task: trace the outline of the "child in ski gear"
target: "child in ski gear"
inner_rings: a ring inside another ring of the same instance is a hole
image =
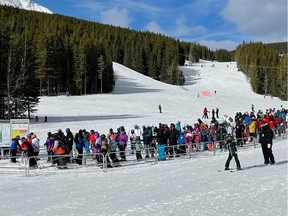
[[[141,142],[136,142],[135,149],[136,147],[136,157],[137,161],[142,160],[142,156],[141,152],[144,148]]]
[[[101,134],[100,137],[101,142],[100,153],[103,154],[103,158],[101,158],[101,161],[104,161],[104,157],[105,157],[109,150],[109,148],[108,139],[107,139],[105,134]],[[111,163],[109,157],[107,157],[107,166],[110,167],[111,167]]]
[[[120,130],[118,140],[119,140],[119,144],[118,147],[120,152],[120,156],[122,161],[126,161],[126,156],[125,151],[127,144],[128,139],[128,135],[126,133],[124,126],[122,126],[118,129]]]
[[[179,136],[177,140],[178,146],[176,153],[176,157],[180,157],[180,155],[186,154],[186,144],[185,146],[186,140],[186,135],[185,137],[184,132],[180,132]]]
[[[135,154],[134,153],[136,142],[136,135],[134,129],[131,129],[129,137],[131,146],[131,154]]]
[[[240,162],[238,158],[236,144],[236,142],[231,134],[228,134],[226,142],[226,148],[229,152],[229,154],[227,160],[225,164],[225,170],[229,170],[229,166],[230,162],[234,156],[234,158],[237,166],[237,170],[240,170],[241,168]]]
[[[259,136],[259,143],[261,143],[262,150],[264,158],[264,164],[270,164],[268,163],[274,164],[275,162],[274,156],[272,152],[273,131],[270,128],[268,122],[264,121],[263,121],[261,125],[261,128]]]
[[[107,136],[109,140],[110,157],[114,167],[119,165],[119,161],[117,155],[117,143],[116,138],[117,138],[116,134],[113,131],[113,129],[111,129],[110,128],[109,133]]]

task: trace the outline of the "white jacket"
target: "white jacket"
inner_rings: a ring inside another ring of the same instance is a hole
[[[32,140],[32,147],[34,151],[35,152],[39,152],[40,150],[40,140],[36,137],[35,136]]]

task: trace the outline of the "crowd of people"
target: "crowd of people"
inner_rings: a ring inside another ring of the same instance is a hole
[[[95,156],[94,158],[97,162],[102,163],[105,155],[109,153],[108,162],[108,166],[117,166],[121,161],[126,161],[127,147],[130,143],[129,153],[134,154],[138,161],[142,160],[143,155],[146,159],[154,156],[158,150],[158,160],[164,160],[168,157],[180,157],[188,151],[208,151],[213,149],[217,143],[217,148],[228,150],[230,153],[225,165],[225,169],[229,169],[229,164],[233,156],[237,164],[237,168],[241,168],[240,163],[237,157],[237,147],[242,147],[247,143],[258,139],[262,146],[264,160],[264,164],[275,163],[274,157],[272,153],[272,139],[285,133],[287,125],[287,110],[281,107],[281,110],[272,109],[268,109],[264,112],[260,110],[257,112],[253,111],[243,113],[237,112],[233,118],[228,116],[221,120],[217,118],[218,114],[207,121],[207,116],[202,115],[203,120],[199,118],[193,125],[186,124],[182,126],[180,121],[171,124],[159,123],[158,126],[140,126],[136,124],[131,129],[126,130],[124,126],[120,126],[114,131],[111,127],[107,133],[101,133],[93,129],[89,130],[81,129],[74,134],[68,127],[64,132],[59,128],[56,133],[48,132],[47,137],[44,144],[47,150],[48,160],[60,167],[65,167],[67,162],[73,162],[82,165],[83,155]],[[39,140],[33,132],[24,137],[16,136],[12,141],[10,149],[11,155],[11,162],[16,162],[16,155],[18,150],[26,152],[28,157],[32,157],[29,161],[29,165],[33,166],[37,165],[37,156],[39,153]],[[207,108],[204,109],[207,115]],[[235,146],[230,145],[235,142]]]

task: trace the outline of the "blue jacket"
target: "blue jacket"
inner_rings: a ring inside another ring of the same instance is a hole
[[[178,143],[178,144],[182,145],[185,144],[186,138],[184,134],[185,133],[180,133],[180,134],[177,141]]]
[[[10,150],[17,150],[17,147],[20,146],[17,139],[12,139],[12,142],[10,146]]]

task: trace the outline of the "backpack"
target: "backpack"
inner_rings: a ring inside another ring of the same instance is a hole
[[[99,149],[104,150],[106,150],[104,151],[108,150],[108,144],[107,139],[103,139],[105,140],[101,140],[101,148]]]

